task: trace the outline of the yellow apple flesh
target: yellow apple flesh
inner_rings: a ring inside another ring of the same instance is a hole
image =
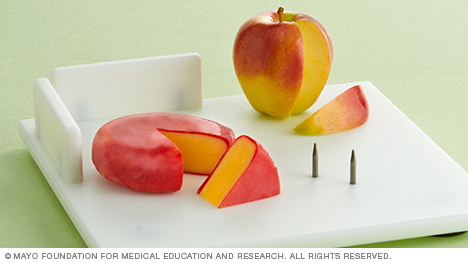
[[[278,118],[286,118],[293,114],[298,114],[312,106],[324,88],[329,75],[333,57],[333,51],[331,41],[325,29],[318,21],[307,15],[293,12],[284,13],[281,8],[277,12],[273,11],[263,12],[251,18],[242,25],[237,34],[234,45],[233,56],[234,67],[240,84],[252,107],[259,112]]]
[[[330,134],[350,130],[360,126],[368,120],[369,112],[368,102],[360,85],[355,85],[336,97],[318,110],[294,128],[295,132],[302,135],[319,135]]]

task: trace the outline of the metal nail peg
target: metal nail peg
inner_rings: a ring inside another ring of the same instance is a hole
[[[318,158],[316,146],[316,143],[314,143],[313,151],[312,156],[312,177],[317,178],[318,176]]]
[[[352,151],[350,163],[350,184],[352,184],[352,185],[356,184],[356,161],[354,148]]]

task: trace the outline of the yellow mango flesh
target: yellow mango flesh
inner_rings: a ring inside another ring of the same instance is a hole
[[[256,145],[248,139],[244,138],[239,138],[231,147],[222,160],[216,170],[212,174],[210,179],[199,194],[202,197],[216,207],[218,207],[232,188],[242,175],[250,164],[255,154],[256,149]]]
[[[299,96],[292,112],[293,116],[306,110],[311,106],[312,106],[322,91],[327,81],[330,72],[331,64],[331,56],[326,38],[318,26],[311,22],[306,20],[300,20],[295,22],[299,27],[302,35],[304,48],[304,64],[302,85]]]
[[[200,174],[210,174],[220,159],[227,149],[226,143],[222,140],[215,137],[192,133],[186,133],[162,131],[160,132],[164,135],[176,145],[180,151],[182,155],[184,171],[189,173]]]

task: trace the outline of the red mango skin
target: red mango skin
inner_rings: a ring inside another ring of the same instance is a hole
[[[280,182],[278,170],[270,156],[263,146],[249,136],[242,135],[238,138],[245,137],[255,144],[256,150],[251,162],[245,171],[234,185],[221,203],[218,208],[228,207],[271,197],[280,194]],[[210,175],[199,188],[197,192],[199,195],[211,177]]]

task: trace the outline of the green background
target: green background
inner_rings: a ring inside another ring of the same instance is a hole
[[[256,13],[282,6],[288,11],[302,12],[313,16],[327,28],[334,45],[334,62],[328,83],[332,84],[369,80],[459,164],[468,171],[468,140],[466,134],[468,123],[467,110],[468,84],[468,3],[462,0],[386,1],[319,1],[313,0],[291,1],[201,1],[38,1],[0,0],[0,247],[85,247],[84,242],[19,137],[16,129],[18,120],[33,118],[32,84],[35,78],[50,76],[50,70],[56,67],[191,52],[198,52],[202,58],[203,98],[243,94],[234,73],[232,62],[232,48],[235,35],[241,24]],[[468,234],[448,238],[426,237],[365,245],[369,247],[468,247]]]

